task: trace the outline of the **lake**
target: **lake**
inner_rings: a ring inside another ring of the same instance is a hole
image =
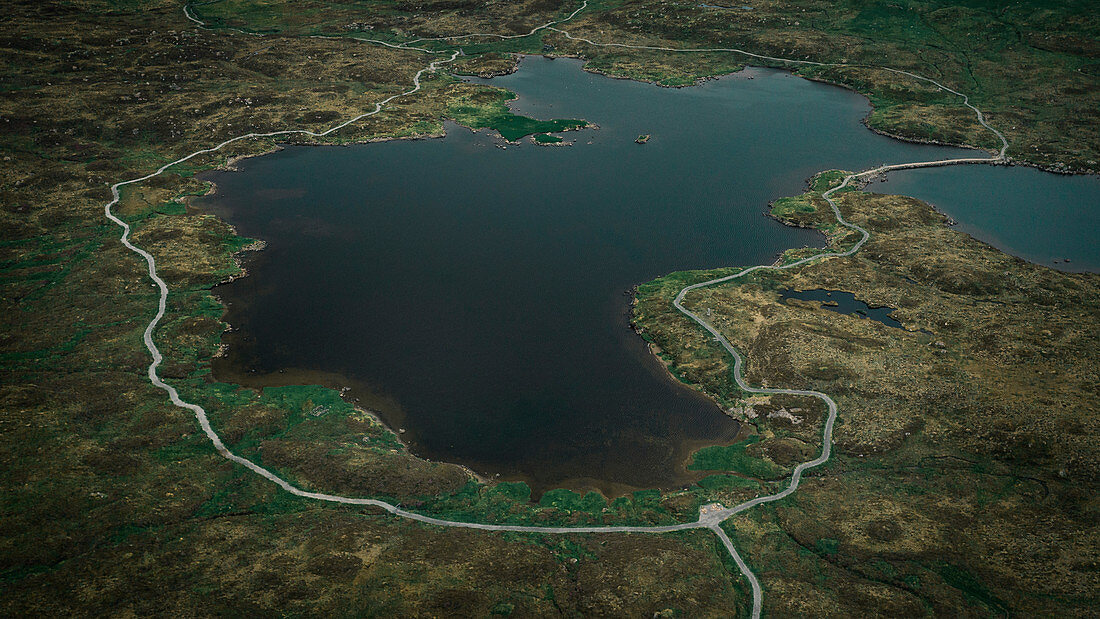
[[[957,229],[1015,256],[1066,271],[1100,271],[1100,176],[1067,176],[1019,166],[956,166],[940,168],[907,170],[891,173],[885,182],[872,184],[866,190],[912,196],[928,202],[958,221]]]
[[[420,456],[465,464],[483,475],[528,481],[537,493],[552,487],[596,488],[610,495],[644,487],[675,487],[696,478],[683,467],[694,448],[731,442],[739,427],[712,402],[672,379],[628,325],[631,287],[671,271],[770,262],[785,248],[823,244],[818,233],[783,226],[763,215],[769,201],[804,191],[806,178],[822,170],[973,154],[962,149],[905,143],[872,133],[859,123],[870,112],[867,100],[849,91],[771,70],[755,68],[693,88],[669,89],[585,73],[578,62],[530,57],[517,73],[484,81],[519,93],[513,109],[540,118],[584,118],[600,128],[562,134],[573,146],[502,145],[499,138],[448,124],[445,139],[384,142],[346,147],[295,147],[238,163],[239,172],[209,173],[218,193],[197,203],[232,222],[242,235],[267,240],[267,249],[247,259],[248,276],[215,290],[228,305],[228,355],[214,365],[217,378],[252,385],[316,382],[352,387],[349,395],[380,414]],[[652,135],[647,145],[633,143],[640,133]]]

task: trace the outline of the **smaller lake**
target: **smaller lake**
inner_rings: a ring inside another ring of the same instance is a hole
[[[780,291],[781,299],[795,299],[820,302],[823,309],[846,315],[854,315],[873,320],[890,327],[904,329],[904,326],[891,315],[895,309],[890,307],[872,307],[857,299],[853,293],[843,291],[819,289],[800,291],[789,289],[784,289]]]
[[[868,186],[868,191],[912,196],[929,203],[958,221],[957,229],[1008,253],[1036,263],[1067,271],[1100,271],[1100,176],[1066,176],[1020,166],[964,165],[960,166],[891,172],[886,181]]]

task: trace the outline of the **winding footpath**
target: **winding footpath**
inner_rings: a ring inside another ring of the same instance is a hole
[[[795,467],[787,487],[776,493],[755,498],[730,508],[710,506],[701,509],[698,520],[679,524],[656,526],[612,526],[558,527],[488,524],[441,519],[409,511],[382,500],[350,497],[306,491],[283,479],[271,471],[229,450],[211,425],[205,410],[200,406],[183,400],[176,389],[162,380],[157,371],[164,358],[152,337],[166,310],[169,287],[158,274],[154,256],[130,242],[131,226],[111,212],[119,201],[121,188],[148,180],[179,164],[201,155],[216,152],[233,143],[249,139],[296,136],[324,137],[367,117],[380,113],[388,103],[420,91],[422,77],[455,60],[463,52],[453,49],[448,58],[434,61],[414,75],[412,88],[374,103],[374,109],[320,132],[292,130],[244,134],[177,159],[144,176],[111,185],[112,200],[104,206],[105,216],[122,228],[121,243],[146,261],[149,276],[159,290],[158,310],[144,331],[143,340],[152,357],[147,373],[151,383],[167,393],[173,405],[191,411],[219,454],[277,485],[288,493],[308,499],[344,504],[376,507],[397,516],[431,525],[482,530],[550,534],[594,533],[664,533],[707,528],[717,536],[751,586],[753,594],[752,618],[760,617],[763,598],[761,585],[720,524],[730,517],[762,504],[783,499],[797,490],[804,472],[827,462],[830,458],[833,430],[838,410],[836,402],[825,393],[809,390],[752,387],[746,383],[743,374],[743,357],[719,330],[683,305],[685,297],[694,290],[735,280],[756,271],[791,269],[817,260],[854,255],[871,237],[867,230],[845,220],[833,197],[835,193],[859,180],[896,170],[964,164],[1004,163],[1008,143],[1003,135],[987,123],[981,111],[970,103],[967,96],[926,77],[887,67],[872,67],[923,81],[962,98],[964,105],[974,111],[980,124],[998,137],[1002,145],[997,154],[986,158],[966,158],[886,165],[846,176],[840,184],[822,193],[841,225],[860,233],[861,239],[845,251],[825,252],[783,265],[760,265],[747,268],[734,274],[685,286],[675,298],[673,306],[712,335],[734,359],[733,374],[738,386],[746,392],[760,394],[784,394],[814,397],[828,405],[828,415],[824,425],[821,455]],[[399,44],[371,39],[354,39],[391,48],[443,55],[449,52],[412,47],[415,43],[480,37],[510,39],[530,36],[542,30],[549,30],[592,46],[661,51],[677,53],[722,52],[737,53],[747,57],[792,65],[831,67],[870,67],[866,65],[836,64],[787,59],[761,55],[735,48],[688,49],[615,43],[601,43],[573,35],[553,25],[571,20],[588,6],[585,0],[579,8],[564,18],[538,26],[526,34],[510,35],[478,33],[432,38],[421,38]],[[184,6],[185,18],[204,28],[209,27]]]

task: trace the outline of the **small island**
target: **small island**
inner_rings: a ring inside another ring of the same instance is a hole
[[[651,138],[650,134],[642,134],[637,137],[635,141],[638,144],[645,144]]]

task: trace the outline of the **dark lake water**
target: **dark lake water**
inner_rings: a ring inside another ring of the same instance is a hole
[[[1037,263],[1068,271],[1100,271],[1100,177],[1059,175],[1027,167],[957,166],[919,170],[907,170],[891,173],[886,182],[874,184],[866,188],[875,192],[908,195],[929,202],[958,221],[958,229],[1009,253]]]
[[[564,134],[570,147],[496,146],[500,139],[449,125],[446,139],[389,142],[348,147],[295,147],[240,163],[240,172],[211,174],[219,192],[201,203],[235,224],[241,234],[266,240],[269,247],[248,261],[250,275],[216,291],[229,305],[229,355],[214,368],[219,378],[258,385],[320,380],[353,386],[353,394],[398,429],[417,455],[467,464],[480,473],[527,481],[538,491],[556,486],[595,487],[611,494],[633,487],[668,487],[692,478],[683,465],[693,448],[731,441],[738,428],[713,403],[670,379],[628,324],[630,287],[675,270],[769,262],[784,249],[823,242],[816,233],[783,226],[762,215],[769,200],[802,192],[807,177],[820,170],[958,155],[969,151],[899,142],[867,131],[859,122],[870,110],[866,100],[848,91],[759,68],[692,88],[668,89],[584,73],[576,61],[527,58],[518,73],[490,81],[521,94],[515,109],[540,117],[585,118],[601,128]],[[648,145],[633,143],[638,134],[651,134]]]
[[[872,320],[893,328],[904,329],[904,326],[891,315],[895,308],[885,307],[872,307],[855,297],[853,293],[835,290],[817,289],[798,291],[791,289],[783,289],[779,291],[781,299],[795,299],[820,302],[825,310],[848,315],[854,315]]]

